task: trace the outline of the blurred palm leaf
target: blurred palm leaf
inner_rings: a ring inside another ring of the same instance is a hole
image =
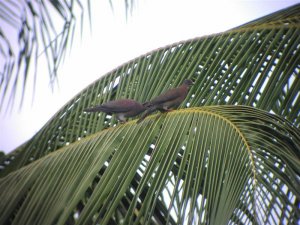
[[[299,223],[300,212],[299,208],[300,142],[299,124],[300,120],[300,84],[299,71],[300,67],[299,40],[300,4],[223,33],[177,43],[143,55],[117,68],[83,90],[62,108],[33,138],[10,154],[3,157],[0,184],[1,209],[0,224],[75,224],[91,224],[99,222],[105,224],[232,224]],[[191,78],[196,81],[182,107],[194,108],[176,111],[160,117],[152,116],[137,126],[134,121],[116,127],[116,119],[102,113],[91,114],[82,112],[84,108],[114,99],[133,98],[142,102],[150,99],[165,90],[180,83],[185,78]]]
[[[47,60],[51,84],[56,80],[57,71],[64,57],[67,50],[71,47],[76,25],[76,16],[80,15],[81,33],[83,28],[82,26],[86,11],[85,6],[87,9],[90,21],[91,19],[91,5],[90,0],[80,1],[61,1],[53,0],[51,1],[39,0],[33,1],[0,1],[0,20],[1,24],[0,33],[0,57],[1,61],[0,66],[0,111],[13,105],[18,90],[22,92],[22,98],[20,102],[22,104],[25,93],[29,80],[33,80],[35,85],[37,66],[40,54],[45,54]],[[134,5],[134,0],[124,0],[126,8],[126,12],[131,10]],[[32,72],[34,73],[34,79],[28,79]],[[114,3],[110,0],[112,8]],[[32,67],[30,72],[29,67]]]

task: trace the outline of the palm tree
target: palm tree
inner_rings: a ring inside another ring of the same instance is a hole
[[[145,54],[115,69],[87,87],[63,107],[34,137],[11,153],[2,157],[0,187],[0,224],[299,224],[300,219],[300,133],[299,129],[300,117],[300,26],[300,5],[296,5],[222,33],[176,43]],[[118,124],[115,118],[102,113],[90,114],[83,112],[84,108],[114,99],[132,98],[142,102],[149,100],[163,91],[182,82],[186,78],[194,79],[195,83],[179,110],[158,116],[154,114],[138,125],[134,119],[124,124]]]

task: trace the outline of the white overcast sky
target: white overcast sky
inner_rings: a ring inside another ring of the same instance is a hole
[[[299,0],[183,0],[139,0],[127,22],[125,18],[123,0],[114,0],[114,12],[112,12],[108,0],[92,1],[92,34],[90,34],[87,23],[84,27],[84,32],[82,40],[78,34],[74,40],[71,53],[67,55],[63,64],[58,71],[58,83],[52,92],[47,75],[47,67],[44,61],[39,61],[38,78],[33,104],[30,92],[26,97],[23,107],[20,112],[17,107],[9,114],[0,111],[0,150],[9,152],[30,138],[66,103],[75,95],[88,85],[106,73],[118,66],[140,55],[157,48],[179,41],[214,33],[221,32],[300,2]]]

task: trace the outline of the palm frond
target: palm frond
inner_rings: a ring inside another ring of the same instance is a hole
[[[298,128],[300,121],[300,25],[300,4],[281,12],[283,17],[275,13],[273,22],[271,22],[272,15],[267,17],[266,24],[256,21],[257,26],[247,25],[218,34],[181,42],[147,53],[119,67],[102,77],[82,91],[65,105],[31,140],[26,143],[26,151],[18,149],[6,157],[2,165],[5,169],[1,173],[6,174],[15,168],[19,168],[45,155],[79,139],[116,124],[116,120],[103,114],[86,114],[82,109],[118,98],[132,98],[142,102],[146,101],[159,94],[163,91],[173,86],[177,86],[183,79],[190,78],[196,81],[188,97],[182,106],[233,105],[239,104],[251,106],[275,113],[292,122]]]
[[[146,119],[144,123],[136,125],[135,121],[99,132],[89,137],[63,148],[11,173],[0,180],[1,213],[0,224],[7,224],[11,220],[15,224],[89,224],[93,223],[110,224],[141,224],[226,224],[231,223],[262,224],[288,221],[295,224],[300,213],[297,205],[299,201],[300,131],[284,119],[261,110],[243,106],[212,106],[175,111],[157,119],[155,115]]]
[[[75,27],[75,21],[72,14],[74,4],[67,1],[21,1],[17,2],[5,1],[0,2],[0,15],[3,24],[6,24],[5,30],[1,30],[0,36],[1,50],[1,56],[4,62],[2,66],[0,92],[1,93],[0,106],[1,111],[5,107],[12,106],[15,99],[16,92],[21,88],[22,96],[24,96],[28,78],[30,74],[29,69],[31,67],[36,68],[32,71],[36,71],[39,55],[42,49],[45,53],[49,68],[50,79],[55,80],[56,72],[64,54],[69,45],[70,34]],[[54,18],[58,19],[59,23],[54,25],[53,22]],[[58,15],[53,15],[56,11]],[[23,84],[19,85],[20,81]]]
[[[59,1],[55,0],[51,1],[39,0],[33,1],[0,1],[0,20],[1,24],[0,33],[0,55],[1,61],[0,68],[0,110],[7,109],[14,106],[16,95],[22,96],[22,100],[18,100],[21,107],[26,92],[27,86],[34,86],[37,74],[37,69],[41,55],[45,55],[47,61],[51,85],[55,81],[58,69],[64,58],[66,51],[71,49],[74,33],[77,26],[76,19],[78,12],[80,16],[79,23],[81,26],[81,33],[82,35],[83,21],[87,12],[91,23],[91,4],[90,0],[82,1]],[[126,12],[132,10],[135,1],[124,0]],[[29,79],[30,76],[34,76],[34,79]],[[33,80],[33,83],[29,83],[29,80]]]

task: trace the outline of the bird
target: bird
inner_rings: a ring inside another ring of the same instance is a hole
[[[104,112],[110,114],[115,114],[118,120],[122,123],[126,122],[126,118],[133,117],[138,115],[146,110],[146,107],[142,104],[132,99],[118,99],[120,100],[115,100],[107,102],[103,104],[93,107],[84,109],[85,112]]]
[[[138,123],[139,123],[145,119],[148,115],[157,110],[161,112],[168,112],[176,108],[183,102],[187,95],[190,87],[194,84],[192,80],[186,78],[180,86],[176,88],[170,89],[158,96],[148,102],[145,102],[143,105],[147,108],[137,122]]]

